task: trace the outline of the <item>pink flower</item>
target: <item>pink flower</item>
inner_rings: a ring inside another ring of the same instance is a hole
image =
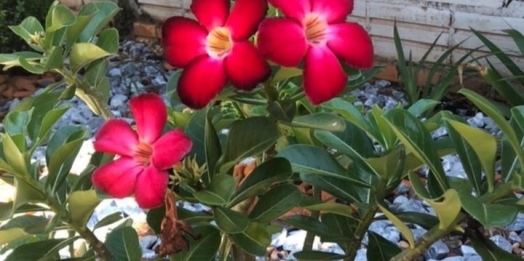
[[[373,46],[369,35],[359,24],[346,22],[346,17],[353,11],[353,0],[269,0],[270,4],[282,11],[286,18],[268,18],[260,24],[257,39],[258,47],[262,54],[270,60],[282,66],[289,67],[296,67],[304,60],[303,81],[305,92],[312,104],[318,104],[337,96],[345,87],[348,79],[338,59],[340,58],[350,66],[361,69],[371,68],[373,64]]]
[[[198,21],[176,16],[166,20],[162,28],[162,43],[164,47],[166,61],[172,66],[184,68],[178,82],[177,92],[182,102],[191,108],[199,109],[205,106],[221,91],[228,81],[236,88],[248,91],[253,89],[270,75],[270,68],[249,38],[255,33],[260,22],[265,17],[267,10],[267,4],[265,0],[238,0],[230,12],[230,0],[192,0],[191,9]]]
[[[136,133],[127,122],[121,119],[111,119],[102,126],[95,137],[94,147],[96,151],[119,155],[117,159],[99,167],[93,172],[92,179],[94,186],[113,197],[120,198],[127,197],[133,194],[139,206],[143,208],[154,208],[163,204],[169,178],[167,170],[182,159],[191,150],[192,142],[183,132],[177,129],[161,135],[167,120],[167,114],[165,105],[160,97],[154,94],[143,94],[130,100],[130,106],[136,122]]]

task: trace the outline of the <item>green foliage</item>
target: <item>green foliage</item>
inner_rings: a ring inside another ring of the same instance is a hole
[[[41,0],[37,1],[27,0],[0,0],[0,53],[16,52],[26,50],[23,39],[18,38],[16,34],[8,29],[9,26],[15,25],[21,23],[25,18],[30,16],[34,17],[41,22],[44,22],[48,9],[55,0]]]

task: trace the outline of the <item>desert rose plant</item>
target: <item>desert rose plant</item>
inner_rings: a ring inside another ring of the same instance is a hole
[[[433,106],[425,100],[406,109],[398,108],[386,111],[376,106],[365,110],[353,104],[349,91],[370,80],[381,67],[373,67],[373,44],[363,26],[347,20],[353,9],[353,0],[193,0],[190,8],[196,19],[176,16],[166,20],[162,28],[162,44],[166,61],[176,69],[168,83],[166,95],[171,103],[168,107],[159,94],[143,93],[129,99],[134,123],[113,117],[107,107],[110,84],[107,78],[108,58],[118,52],[118,31],[106,25],[119,9],[113,2],[96,2],[85,5],[77,14],[57,2],[50,9],[44,26],[31,17],[11,29],[25,40],[34,51],[0,55],[0,63],[7,67],[20,66],[33,73],[53,72],[62,76],[61,81],[48,87],[40,94],[26,99],[5,117],[0,143],[0,178],[16,187],[15,201],[0,204],[0,242],[3,251],[13,250],[6,260],[142,260],[137,234],[129,221],[111,214],[92,227],[86,226],[91,214],[103,198],[134,197],[138,205],[146,211],[148,224],[162,240],[156,251],[158,260],[250,260],[265,256],[273,234],[281,231],[283,226],[304,229],[308,233],[301,252],[294,253],[293,258],[301,260],[353,260],[367,235],[367,260],[416,260],[435,242],[452,232],[464,234],[480,255],[491,260],[514,260],[513,256],[478,235],[478,227],[500,227],[511,223],[519,210],[519,200],[513,193],[524,189],[524,153],[522,149],[524,108],[514,107],[509,122],[485,99],[468,90],[460,91],[499,125],[504,134],[500,140],[465,123],[463,119],[443,110],[422,123],[418,117]],[[83,126],[52,127],[69,108],[64,102],[77,96],[106,121],[94,136],[95,153],[86,169],[79,175],[69,173],[82,144],[90,137]],[[399,184],[409,181],[414,193],[431,207],[435,214],[399,212],[389,207],[388,198],[395,193]],[[385,219],[396,226],[409,246],[404,249],[368,229],[372,222]],[[439,156],[456,152],[464,163],[467,179],[450,178],[445,175]],[[316,236],[323,242],[332,242],[340,246],[342,253],[325,253],[313,248]],[[42,173],[39,163],[30,161],[35,149],[46,145],[46,171]],[[116,226],[102,243],[92,231],[109,224]],[[443,126],[450,136],[433,141],[429,132]],[[414,223],[428,232],[417,240],[410,228]],[[183,202],[202,205],[203,211],[189,210],[181,206]],[[60,257],[60,249],[69,249],[69,258]],[[494,172],[497,159],[502,165],[500,173]],[[421,177],[421,169],[430,169],[426,179]],[[68,237],[57,236],[66,230]]]

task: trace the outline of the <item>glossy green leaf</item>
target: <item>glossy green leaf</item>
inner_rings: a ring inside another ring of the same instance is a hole
[[[451,226],[457,217],[460,213],[461,209],[461,201],[459,195],[455,189],[448,189],[442,196],[441,198],[435,200],[431,200],[427,199],[428,204],[432,206],[436,213],[439,220],[439,229],[446,229]]]
[[[46,71],[59,70],[63,69],[64,65],[64,60],[63,56],[62,49],[61,47],[51,47],[53,48],[49,51],[49,55],[47,55],[47,61],[45,62],[44,69]]]
[[[84,228],[88,221],[92,213],[101,201],[97,196],[95,190],[87,190],[85,191],[75,191],[70,194],[68,198],[68,206],[70,214],[71,219],[71,223],[77,228]]]
[[[38,140],[41,141],[47,138],[56,122],[70,109],[70,106],[65,106],[57,108],[51,110],[46,113],[42,120],[37,136]]]
[[[23,228],[19,227],[12,227],[14,228],[0,229],[0,244],[2,245],[17,241],[25,238],[29,236],[30,235],[26,232],[25,232]]]
[[[382,213],[392,222],[395,227],[397,227],[402,235],[406,240],[408,242],[411,249],[415,247],[415,240],[411,230],[408,228],[406,224],[387,209],[381,205],[377,204]]]
[[[114,259],[118,260],[133,261],[142,261],[142,253],[140,245],[139,246],[138,236],[134,228],[129,226],[114,228],[107,236],[105,243],[106,247],[112,255]]]
[[[33,242],[22,245],[14,249],[5,259],[5,261],[11,261],[34,260],[38,260],[44,256],[51,254],[55,254],[59,252],[54,247],[62,243],[65,239],[47,239],[41,241]]]
[[[328,236],[332,234],[332,232],[327,225],[322,223],[317,219],[313,218],[309,216],[298,215],[294,215],[283,220],[285,223],[293,227],[305,230],[319,236]]]
[[[271,80],[271,84],[275,84],[282,81],[297,77],[302,75],[302,70],[298,68],[294,67],[285,67],[281,66],[283,67],[279,67],[278,71],[276,72]]]
[[[118,53],[119,43],[119,34],[117,29],[115,28],[107,28],[103,30],[102,30],[98,36],[97,46],[98,46],[104,50],[109,53],[114,54]]]
[[[18,25],[14,26],[9,26],[9,27],[15,34],[19,36],[23,39],[28,43],[34,45],[34,43],[31,43],[31,36],[35,34],[36,33],[41,33],[44,31],[43,27],[37,18],[30,16],[26,18]]]
[[[286,158],[291,164],[294,172],[299,172],[297,173],[325,176],[335,178],[364,186],[368,185],[354,178],[325,150],[317,147],[298,144],[300,145],[295,145],[287,146],[277,154],[277,157]]]
[[[243,159],[248,157],[255,156],[265,151],[276,143],[280,135],[276,125],[276,122],[269,118],[265,117],[251,117],[243,120],[235,121],[231,126],[226,143],[223,159],[224,164],[232,162],[234,164]],[[223,165],[222,170],[225,170]]]
[[[12,136],[18,134],[25,134],[25,130],[29,121],[30,121],[31,112],[25,111],[10,111],[5,117],[3,121],[3,128],[6,133]]]
[[[213,227],[209,226],[199,226],[194,228],[195,232],[203,236],[197,240],[188,237],[189,241],[189,250],[180,252],[171,256],[171,261],[210,261],[215,260],[216,255],[220,244],[220,234],[218,230]]]
[[[76,18],[72,11],[66,6],[61,4],[57,4],[52,7],[51,8],[46,19],[46,34],[56,31],[64,27],[71,26],[76,22]]]
[[[66,49],[69,50],[73,44],[77,41],[80,35],[84,29],[89,23],[92,18],[92,14],[83,14],[85,15],[80,15],[76,17],[76,22],[72,25],[67,27],[66,32]]]
[[[193,196],[200,201],[205,204],[221,206],[227,204],[232,194],[233,194],[236,183],[234,179],[231,175],[223,174],[215,175],[215,176],[209,185],[205,190],[201,190],[194,193],[193,192]]]
[[[112,224],[124,218],[123,215],[125,215],[121,212],[116,212],[109,215],[108,215],[101,220],[97,222],[93,228],[93,230]]]
[[[436,151],[435,146],[429,133],[424,126],[416,117],[401,109],[393,109],[383,115],[408,151],[414,154],[418,158],[428,165],[432,172],[431,176],[435,179],[436,183],[433,187],[438,189],[430,196],[434,197],[438,197],[444,193],[449,187],[445,173],[441,163],[440,158]],[[428,180],[429,183],[432,180]],[[431,186],[433,184],[427,184]]]
[[[415,212],[396,212],[398,213],[394,213],[394,215],[405,223],[411,223],[416,224],[427,230],[431,229],[432,228],[437,225],[439,221],[437,217],[433,216],[433,215]],[[376,217],[376,220],[385,220],[388,218],[384,216],[379,216],[381,217]]]
[[[209,117],[206,117],[205,130],[205,138],[204,144],[206,155],[206,161],[208,169],[207,173],[204,174],[202,178],[205,183],[209,183],[215,173],[217,163],[222,154],[222,150],[220,142],[215,128]]]
[[[326,252],[318,251],[299,251],[301,252],[294,253],[293,256],[299,260],[308,261],[312,261],[331,260],[340,260],[344,259],[345,256],[339,254]]]
[[[29,172],[28,167],[29,163],[19,149],[12,138],[4,133],[0,133],[0,137],[2,138],[3,151],[5,155],[6,159],[6,163],[9,165],[13,175],[20,177],[29,177]]]
[[[386,113],[377,105],[373,105],[371,112],[368,116],[371,127],[373,132],[377,132],[376,136],[377,138],[377,142],[383,147],[385,151],[390,151],[397,147],[398,139],[396,134],[388,122],[383,116]]]
[[[335,203],[320,203],[316,204],[306,205],[301,205],[302,208],[312,211],[320,211],[323,213],[330,213],[339,215],[354,219],[355,219],[355,214],[353,210],[349,206],[345,204]]]
[[[205,128],[207,117],[207,110],[200,110],[193,113],[190,118],[184,131],[187,136],[192,140],[193,144],[191,151],[187,154],[190,156],[194,156],[198,164],[202,165],[206,163],[205,137]]]
[[[450,120],[446,120],[446,126],[451,137],[454,141],[457,147],[457,152],[463,164],[469,179],[473,184],[477,193],[481,193],[482,175],[480,167],[482,167],[487,180],[488,187],[488,191],[492,192],[494,188],[495,172],[495,164],[497,149],[497,143],[494,136],[480,129],[470,126],[466,124]],[[471,155],[472,152],[476,155]]]
[[[302,116],[296,117],[292,120],[292,125],[296,127],[308,128],[312,129],[332,131],[343,131],[345,128],[345,123],[343,119],[334,114],[330,113],[320,112],[321,113],[310,114]]]
[[[242,248],[246,252],[256,256],[265,256],[267,248],[271,242],[271,236],[264,227],[259,224],[255,222],[251,222],[249,226],[244,232],[236,234],[231,234],[230,237],[234,242],[237,245]]]
[[[250,223],[249,219],[239,212],[224,208],[218,207],[214,209],[214,216],[218,227],[223,231],[227,233],[232,234],[240,233],[246,230]]]
[[[375,261],[388,261],[396,255],[400,253],[401,249],[395,244],[386,239],[373,231],[369,231],[368,236],[369,240],[367,252],[367,259]]]
[[[70,125],[72,126],[64,126],[58,129],[56,133],[52,137],[49,142],[46,152],[46,159],[49,175],[46,181],[46,187],[50,188],[52,193],[56,192],[64,183],[69,172],[84,141],[89,135],[87,131],[83,128]]]
[[[407,111],[413,115],[413,116],[418,117],[422,116],[424,113],[435,108],[435,106],[439,104],[439,101],[428,99],[420,99],[408,107]]]
[[[328,213],[322,213],[321,218],[321,223],[328,228],[329,233],[325,233],[325,234],[321,236],[321,242],[335,242],[339,244],[342,248],[350,242],[354,240],[354,236],[356,228],[361,221],[360,220],[336,214]]]
[[[463,190],[465,191],[460,191],[460,200],[465,211],[478,221],[483,225],[489,228],[503,227],[508,225],[512,223],[516,216],[518,211],[518,207],[492,203],[492,204],[484,203],[480,200],[471,195],[467,190]]]
[[[465,96],[477,107],[484,113],[494,121],[502,131],[507,139],[509,140],[509,143],[514,150],[519,160],[521,166],[524,166],[524,151],[521,149],[520,142],[515,132],[511,126],[500,112],[490,101],[478,94],[473,91],[466,89],[462,89],[458,92]]]
[[[80,42],[85,42],[89,41],[92,37],[96,36],[100,31],[108,25],[108,24],[120,10],[116,3],[109,1],[98,1],[96,2],[91,2],[82,6],[82,7],[78,14],[79,16],[86,15],[91,15],[90,21],[84,28],[79,37]]]
[[[241,202],[246,199],[263,194],[264,192],[268,190],[271,185],[288,180],[292,175],[292,171],[290,163],[285,159],[276,157],[266,161],[256,167],[250,175],[248,175],[233,195],[228,205],[231,207]]]
[[[96,60],[109,56],[111,54],[106,51],[92,43],[75,43],[72,47],[70,55],[70,63],[71,69],[75,74],[82,68],[88,64]]]
[[[34,74],[43,74],[44,70],[44,68],[42,64],[36,62],[30,61],[22,57],[20,57],[19,56],[18,61],[21,67],[25,69],[25,70]]]
[[[481,257],[483,261],[517,261],[522,260],[521,258],[500,248],[492,241],[483,237],[480,237],[472,233],[468,233],[468,237],[470,240],[472,246],[475,250]]]
[[[27,176],[23,177],[15,176],[14,181],[14,185],[16,189],[15,197],[13,202],[0,203],[0,220],[11,218],[18,208],[25,205],[30,202],[35,203],[41,203],[45,202],[45,196],[43,192],[40,188],[37,182],[33,179]]]
[[[295,185],[288,184],[285,184],[278,186],[271,189],[261,196],[252,210],[249,215],[249,218],[253,219],[261,223],[267,223],[276,219],[288,212],[290,210],[298,205],[302,199],[302,194]]]

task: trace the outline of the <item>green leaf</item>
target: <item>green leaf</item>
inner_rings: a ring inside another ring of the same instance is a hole
[[[285,159],[276,157],[268,160],[255,168],[251,174],[247,176],[233,195],[228,205],[230,207],[239,203],[246,199],[263,194],[271,185],[288,180],[292,175],[292,171],[290,163]]]
[[[258,155],[258,154],[262,153],[275,144],[280,135],[275,122],[269,118],[265,117],[251,117],[243,120],[235,121],[231,126],[226,143],[223,159],[224,163],[235,163],[245,158]],[[225,170],[224,166],[222,166],[221,170]],[[228,169],[231,166],[226,165]]]
[[[101,220],[97,222],[93,228],[93,230],[112,224],[124,218],[122,212],[116,212],[109,215],[108,215]],[[149,218],[149,213],[150,212],[149,210],[147,218],[148,216]]]
[[[71,223],[73,226],[80,229],[85,227],[92,213],[101,201],[97,196],[95,190],[88,190],[84,191],[75,191],[70,194],[68,198],[68,208],[70,213]]]
[[[275,73],[271,81],[271,84],[275,84],[282,81],[297,77],[302,75],[302,70],[298,68],[294,67],[279,67],[278,71]]]
[[[238,212],[225,208],[217,207],[214,211],[214,216],[218,227],[223,231],[230,234],[234,234],[243,232],[247,229],[250,223],[249,219],[242,214]]]
[[[332,232],[327,225],[320,222],[319,220],[309,216],[298,215],[294,215],[283,220],[285,223],[293,227],[305,230],[319,236],[328,236],[332,234]]]
[[[171,261],[178,261],[182,260],[187,261],[210,261],[215,260],[216,255],[220,244],[220,234],[218,230],[213,227],[209,226],[201,226],[193,228],[197,232],[203,236],[197,240],[193,240],[192,238],[189,238],[189,243],[190,249],[186,251],[180,252],[171,256]]]
[[[397,245],[393,243],[381,236],[372,231],[368,231],[368,235],[369,241],[367,252],[367,259],[375,261],[387,261],[389,260],[402,251]]]
[[[438,218],[432,215],[422,213],[414,212],[396,212],[398,213],[394,213],[394,215],[405,223],[411,223],[416,224],[427,230],[431,229],[432,228],[437,225],[439,221]],[[379,216],[381,217],[376,217],[376,220],[384,220],[388,218],[384,216]]]
[[[99,34],[97,43],[97,47],[98,46],[104,50],[109,53],[114,54],[118,53],[119,43],[119,34],[117,29],[115,28],[107,28],[103,30]]]
[[[222,154],[221,144],[217,135],[217,132],[213,124],[207,115],[205,126],[205,141],[204,143],[206,155],[206,162],[208,167],[208,171],[202,178],[207,185],[214,176],[217,163]]]
[[[18,208],[27,204],[28,203],[41,203],[45,201],[45,196],[43,192],[38,185],[38,183],[30,177],[21,177],[15,176],[14,181],[14,186],[16,189],[16,193],[15,198],[13,202],[4,203],[0,203],[0,220],[11,218]]]
[[[15,34],[19,36],[23,39],[29,44],[34,45],[34,43],[32,43],[31,36],[35,34],[36,33],[43,33],[44,30],[43,27],[37,18],[30,16],[26,18],[18,25],[14,26],[9,26],[9,27]]]
[[[56,123],[70,108],[70,106],[64,106],[58,108],[52,109],[46,113],[42,120],[39,130],[36,137],[37,137],[39,142],[44,140],[50,133],[52,129],[52,128]]]
[[[443,230],[449,228],[453,223],[457,217],[460,213],[461,209],[461,201],[459,195],[455,189],[448,189],[442,196],[441,198],[434,200],[426,199],[427,202],[432,206],[435,211],[440,222],[439,225],[439,229]]]
[[[381,205],[377,204],[382,213],[387,217],[387,219],[391,221],[400,232],[409,244],[409,245],[412,250],[415,246],[415,240],[411,230],[406,226],[406,224],[387,209]]]
[[[30,72],[34,74],[43,74],[44,70],[44,68],[42,64],[30,61],[22,57],[19,57],[18,60],[19,63],[21,67],[22,67],[29,72]]]
[[[193,145],[191,151],[187,154],[190,156],[194,156],[198,164],[202,165],[206,163],[206,159],[205,140],[205,128],[207,117],[207,110],[199,110],[192,114],[191,118],[190,118],[184,131],[187,136],[192,140]]]
[[[502,260],[507,261],[521,261],[522,259],[504,250],[499,247],[492,241],[484,238],[485,237],[480,237],[472,233],[468,233],[468,237],[471,241],[472,246],[481,257],[483,261],[498,261]]]
[[[401,109],[393,109],[383,115],[408,151],[414,154],[418,158],[428,165],[433,174],[430,175],[438,184],[431,184],[432,179],[428,180],[432,197],[438,197],[444,193],[449,187],[446,176],[432,139],[429,133],[425,127],[416,117]],[[435,188],[434,192],[431,188]]]
[[[365,187],[369,185],[354,177],[343,167],[325,150],[314,146],[297,144],[299,145],[294,145],[288,146],[281,150],[277,155],[277,157],[282,157],[288,159],[293,168],[293,172],[297,172],[305,175],[308,174],[329,177],[359,185]]]
[[[108,24],[120,10],[116,3],[109,1],[102,1],[98,2],[91,2],[87,4],[82,7],[78,14],[79,16],[86,15],[90,15],[92,16],[88,25],[84,29],[81,33],[79,40],[82,42],[86,42],[94,37],[104,28],[108,25]]]
[[[112,255],[115,260],[122,261],[141,261],[142,257],[141,248],[138,241],[138,236],[134,228],[127,226],[116,228],[110,232],[107,236],[105,243],[106,247]]]
[[[296,127],[300,127],[314,129],[330,131],[343,131],[345,128],[345,123],[343,119],[334,114],[330,113],[320,112],[321,113],[310,114],[302,116],[296,117],[292,120],[292,125]]]
[[[299,251],[301,252],[294,253],[293,256],[299,260],[310,261],[333,260],[341,260],[345,258],[345,256],[340,254],[332,253],[317,251]]]
[[[354,213],[348,205],[337,203],[320,203],[316,204],[306,205],[301,205],[302,208],[312,211],[320,211],[323,213],[330,213],[335,214],[353,219],[355,219]]]
[[[193,196],[200,201],[205,204],[221,206],[225,205],[229,200],[234,190],[236,183],[234,179],[231,175],[223,174],[219,174],[214,177],[210,184],[208,188],[193,193]]]
[[[47,59],[47,61],[46,61],[43,69],[46,71],[59,70],[63,69],[64,65],[64,62],[63,51],[61,47],[56,46],[51,48],[48,55],[46,55]]]
[[[96,89],[101,97],[99,97],[104,103],[108,103],[110,95],[110,84],[106,74],[108,70],[109,62],[106,60],[101,60],[90,64],[86,69],[84,76],[84,78],[87,82],[89,84]],[[95,106],[90,103],[86,104],[89,106],[91,110],[95,111]]]
[[[25,130],[30,119],[31,113],[27,111],[10,111],[5,117],[3,122],[4,126],[3,127],[6,133],[12,136],[14,135],[21,134],[25,134]]]
[[[497,143],[494,136],[480,129],[470,126],[466,124],[451,120],[446,120],[445,124],[451,137],[454,141],[457,147],[457,151],[463,164],[469,179],[474,185],[476,193],[481,194],[482,176],[480,167],[481,165],[487,178],[488,192],[492,192],[494,188],[495,172],[495,164],[497,149]],[[474,156],[470,154],[474,152]]]
[[[246,252],[256,256],[265,256],[267,248],[271,242],[271,237],[265,228],[256,222],[252,222],[249,226],[244,232],[236,234],[231,234],[230,237],[236,245],[240,246]]]
[[[418,117],[422,116],[426,111],[431,110],[437,105],[439,104],[439,101],[428,99],[421,99],[419,100],[418,100],[414,103],[408,108],[408,112],[412,114],[413,116]]]
[[[518,211],[518,207],[499,204],[491,204],[485,203],[471,195],[467,190],[463,191],[461,190],[459,195],[462,206],[467,213],[477,220],[483,225],[488,228],[504,227],[512,223],[516,216]]]
[[[6,163],[9,165],[13,175],[24,178],[29,177],[29,172],[28,167],[29,163],[21,152],[12,138],[4,133],[0,133],[0,137],[2,138],[3,149],[6,159]]]
[[[29,234],[25,232],[23,228],[19,227],[15,227],[11,228],[5,229],[0,229],[0,244],[2,245],[17,241],[25,238],[30,235]]]
[[[520,146],[520,142],[515,132],[511,126],[500,112],[490,101],[478,94],[470,90],[466,89],[462,89],[458,92],[467,97],[477,107],[484,113],[494,121],[502,131],[507,139],[508,139],[509,143],[515,152],[521,166],[524,166],[524,152]]]
[[[70,55],[70,63],[71,69],[73,73],[77,73],[80,69],[92,62],[99,59],[106,57],[110,55],[110,53],[95,45],[91,43],[75,43],[72,47]]]
[[[80,35],[84,29],[89,23],[93,17],[93,15],[91,14],[83,14],[85,15],[80,15],[76,17],[76,22],[72,25],[67,27],[66,32],[66,50],[69,50],[72,46],[78,39]]]
[[[295,185],[288,184],[284,184],[273,188],[268,191],[263,195],[260,198],[250,213],[249,218],[253,219],[261,223],[267,223],[276,219],[286,213],[294,207],[298,205],[302,199],[302,194]]]
[[[66,239],[48,239],[46,240],[38,241],[25,244],[18,247],[13,250],[10,255],[5,258],[5,261],[12,261],[33,260],[38,260],[44,256],[54,253],[55,255],[58,251],[58,249],[53,248],[63,242]]]
[[[56,31],[64,27],[67,27],[72,25],[76,22],[76,18],[72,11],[66,6],[61,4],[57,4],[52,7],[46,19],[46,34]]]
[[[89,135],[87,131],[81,127],[69,125],[71,126],[64,126],[57,130],[50,140],[46,152],[46,159],[49,175],[46,181],[46,187],[50,188],[53,195],[64,183],[69,172],[84,141]]]

